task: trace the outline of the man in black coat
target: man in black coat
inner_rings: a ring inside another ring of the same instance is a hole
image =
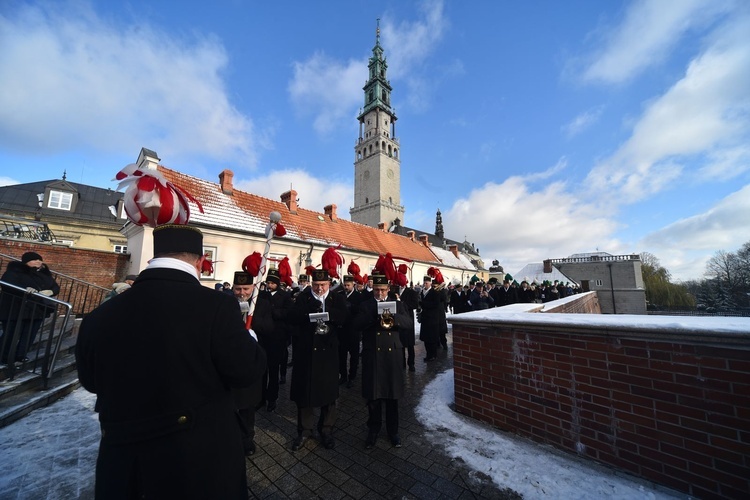
[[[247,331],[236,299],[200,285],[199,277],[203,260],[202,235],[198,229],[181,225],[163,225],[153,231],[154,257],[129,291],[109,300],[90,313],[81,323],[76,351],[79,380],[87,390],[97,395],[96,410],[99,414],[102,433],[97,463],[95,492],[97,498],[247,498],[248,493],[241,432],[231,388],[249,386],[261,377],[266,365],[264,352]]]
[[[437,349],[441,341],[441,333],[447,329],[446,316],[442,291],[434,288],[432,284],[432,278],[426,275],[423,279],[423,289],[421,293],[420,302],[421,311],[420,316],[421,329],[420,330],[420,339],[425,343],[426,356],[424,359],[425,363],[436,359]]]
[[[367,400],[368,412],[368,435],[366,441],[366,449],[373,448],[382,426],[382,408],[385,404],[386,428],[392,446],[401,447],[398,417],[398,401],[403,395],[404,390],[403,359],[403,348],[400,338],[400,330],[414,330],[413,316],[409,314],[402,301],[394,300],[396,310],[388,311],[392,325],[378,310],[378,303],[395,299],[395,296],[389,296],[389,285],[386,276],[373,275],[373,297],[361,303],[353,326],[362,329],[362,340],[363,344],[362,355],[362,395]]]
[[[517,293],[515,288],[511,287],[510,281],[506,279],[503,282],[503,287],[496,288],[497,292],[497,298],[495,302],[495,307],[500,307],[511,304],[515,304],[519,301],[518,298]]]
[[[282,363],[286,367],[287,348],[289,336],[288,317],[293,305],[291,294],[280,289],[280,277],[277,269],[269,269],[266,281],[266,290],[260,292],[259,297],[269,302],[271,306],[271,329],[259,331],[259,342],[266,352],[268,369],[264,376],[263,387],[263,398],[267,403],[266,411],[271,412],[276,409],[278,397]]]
[[[340,293],[347,299],[348,319],[344,326],[339,331],[339,384],[346,384],[347,388],[351,388],[358,371],[360,354],[361,332],[353,327],[352,322],[360,302],[362,301],[362,293],[355,291],[355,278],[351,275],[345,275],[343,278],[343,286],[337,290]]]
[[[330,281],[327,271],[317,268],[312,275],[312,286],[298,295],[292,310],[291,319],[298,327],[292,330],[293,342],[293,366],[290,397],[297,405],[297,425],[298,435],[292,443],[292,451],[300,450],[306,439],[312,435],[314,416],[314,408],[320,407],[320,415],[317,427],[322,443],[327,450],[335,447],[332,432],[336,417],[336,400],[339,394],[338,331],[345,323],[347,319],[346,299],[340,294],[330,292]],[[318,313],[328,313],[328,320],[319,322],[309,315]]]
[[[414,313],[419,307],[419,294],[407,284],[406,286],[398,287],[397,299],[404,305],[407,314],[412,319],[411,324],[411,328],[400,328],[399,333],[404,352],[403,367],[406,369],[407,365],[410,372],[415,372],[415,347],[416,339],[414,321]]]
[[[22,255],[21,261],[9,261],[6,271],[0,280],[26,290],[22,291],[9,287],[5,287],[0,305],[0,321],[3,327],[3,336],[0,342],[3,346],[2,355],[2,363],[12,362],[9,355],[14,333],[18,328],[19,336],[14,356],[15,361],[22,362],[29,361],[26,357],[27,352],[34,342],[38,331],[42,324],[45,317],[53,312],[51,308],[46,307],[44,296],[50,297],[58,294],[60,289],[49,269],[44,263],[41,255],[35,252],[27,252]]]

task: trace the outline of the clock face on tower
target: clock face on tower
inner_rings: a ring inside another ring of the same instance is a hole
[[[392,169],[388,169],[387,172],[387,176],[389,179],[393,179],[394,175],[394,173]]]

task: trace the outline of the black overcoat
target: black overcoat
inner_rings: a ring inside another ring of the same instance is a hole
[[[366,400],[383,399],[399,399],[403,396],[404,388],[403,349],[399,333],[402,329],[414,331],[413,316],[408,313],[406,308],[401,301],[396,301],[396,310],[393,316],[395,325],[390,329],[384,329],[380,324],[381,317],[377,312],[377,302],[374,298],[370,298],[361,304],[357,316],[354,321],[354,327],[362,329],[362,395]]]
[[[440,333],[447,330],[446,316],[444,308],[444,304],[442,291],[436,291],[432,286],[426,294],[422,294],[420,298],[420,303],[422,311],[420,315],[421,322],[420,338],[423,342],[437,344],[440,342]]]
[[[290,399],[296,402],[299,407],[319,407],[332,403],[338,398],[339,378],[338,342],[339,330],[347,321],[347,307],[345,297],[339,293],[329,292],[325,302],[325,312],[329,312],[329,333],[324,335],[315,334],[316,324],[309,321],[309,313],[320,312],[322,304],[313,296],[309,286],[297,296],[290,318],[296,327],[292,329],[293,345],[293,367],[290,391]]]
[[[259,337],[259,341],[266,351],[269,365],[276,365],[286,361],[286,351],[289,339],[289,315],[294,303],[289,292],[279,290],[272,294],[270,291],[261,291],[258,298],[267,301],[271,309],[271,328],[257,332]]]
[[[244,327],[237,299],[203,286],[191,275],[178,269],[145,269],[127,293],[121,294],[100,305],[83,320],[78,336],[76,355],[79,379],[84,388],[98,395],[96,405],[102,430],[96,477],[96,498],[247,498],[246,472],[241,433],[230,388],[248,386],[261,377],[265,369],[265,354]]]
[[[399,296],[400,300],[403,304],[405,306],[406,312],[412,319],[411,324],[411,328],[401,328],[399,331],[401,342],[404,347],[414,346],[416,342],[415,336],[414,313],[419,306],[419,294],[413,289],[407,286],[403,290]]]
[[[51,290],[54,296],[58,294],[61,289],[52,276],[48,267],[44,264],[39,268],[33,268],[19,261],[10,261],[0,280],[24,289],[33,288],[38,291]],[[46,310],[38,305],[44,303],[42,298],[29,296],[22,310],[21,306],[24,292],[5,286],[3,300],[0,300],[0,320],[4,321],[10,319],[14,320],[31,318],[33,316],[40,318],[46,315]]]

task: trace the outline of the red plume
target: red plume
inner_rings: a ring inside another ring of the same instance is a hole
[[[309,276],[311,276],[313,272],[316,268],[316,266],[309,265],[311,266],[305,266],[305,274]]]
[[[262,255],[257,251],[243,259],[242,266],[243,271],[249,274],[254,277],[256,277],[260,271],[260,267],[262,260]]]
[[[436,267],[431,267],[427,270],[427,274],[434,280],[436,284],[441,285],[444,281],[444,279],[440,270]]]
[[[407,273],[409,268],[404,264],[400,264],[397,269],[398,272],[395,283],[402,287],[406,286],[408,283]]]
[[[279,263],[278,269],[279,273],[280,280],[287,284],[289,286],[293,285],[292,275],[292,271],[290,266],[288,257],[284,257]]]
[[[331,278],[340,278],[338,270],[344,263],[344,259],[336,250],[341,247],[340,243],[337,248],[330,247],[324,252],[321,258],[321,262],[322,268],[326,270]]]
[[[389,282],[395,282],[397,278],[398,273],[391,253],[386,253],[385,255],[381,255],[373,269],[373,273],[378,272],[381,274],[385,275]]]
[[[351,275],[359,275],[361,271],[359,266],[352,260],[349,265],[347,269],[347,273]]]
[[[286,233],[284,226],[279,223],[276,223],[276,227],[274,233],[275,237],[283,237]]]
[[[208,257],[209,254],[206,254],[201,266],[201,270],[202,274],[207,274],[212,275],[214,272],[213,264],[212,262]]]
[[[359,284],[360,284],[364,285],[368,280],[368,275],[366,274],[362,276],[356,275],[355,278]]]

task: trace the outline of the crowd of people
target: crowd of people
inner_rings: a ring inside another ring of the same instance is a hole
[[[300,450],[313,437],[326,449],[334,449],[338,393],[359,381],[368,414],[364,448],[374,448],[384,424],[390,446],[402,447],[399,431],[399,406],[407,373],[415,371],[416,322],[420,323],[419,338],[425,345],[425,364],[434,361],[440,348],[447,350],[447,314],[495,307],[518,302],[545,301],[569,292],[554,285],[488,281],[456,286],[425,276],[420,284],[409,287],[376,269],[367,282],[358,275],[331,276],[328,270],[315,268],[298,277],[296,285],[273,268],[264,276],[236,270],[231,285],[228,281],[212,290],[200,285],[203,260],[201,232],[189,226],[167,225],[154,229],[154,257],[129,287],[117,290],[82,322],[76,352],[80,382],[87,390],[96,393],[102,436],[97,464],[96,496],[107,497],[124,492],[146,497],[247,497],[243,457],[255,454],[255,412],[276,412],[280,389],[287,384],[287,368],[291,367],[289,399],[296,404],[297,434],[289,445],[292,451]],[[144,370],[132,370],[134,362]]]

